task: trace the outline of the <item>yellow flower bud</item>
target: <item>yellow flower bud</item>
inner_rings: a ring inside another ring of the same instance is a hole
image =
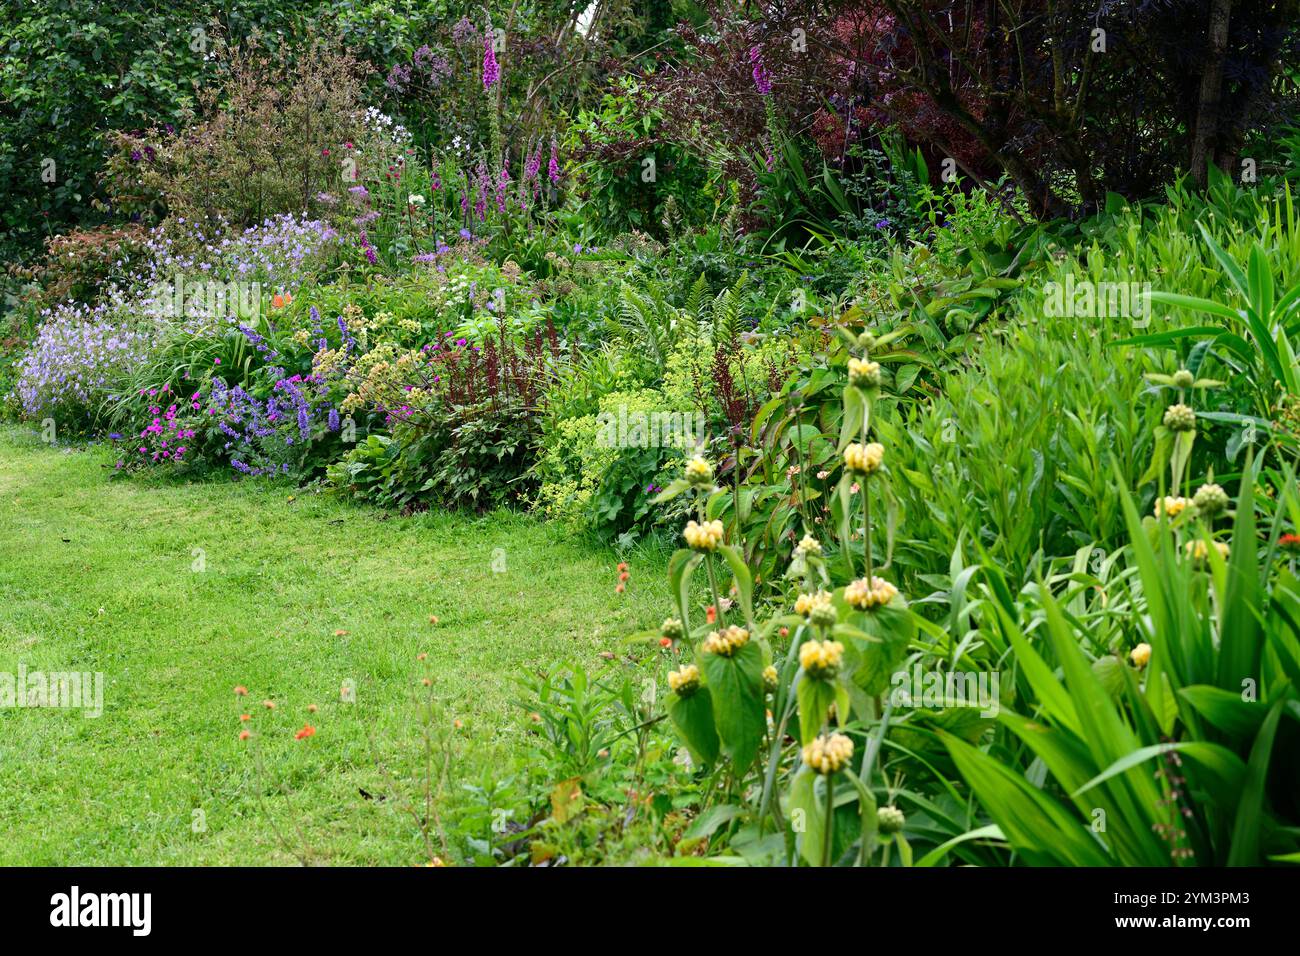
[[[1147,643],[1139,643],[1131,652],[1129,656],[1132,664],[1139,669],[1145,668],[1149,661],[1152,653],[1152,647]]]

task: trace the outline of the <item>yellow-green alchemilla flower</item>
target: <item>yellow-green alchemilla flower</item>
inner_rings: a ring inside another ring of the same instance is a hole
[[[690,549],[701,552],[714,552],[723,540],[724,532],[724,526],[721,520],[715,520],[707,522],[702,525],[692,519],[684,530],[683,536]]]
[[[1196,424],[1195,411],[1185,404],[1178,403],[1168,406],[1163,418],[1163,424],[1171,430],[1177,432],[1190,431],[1194,429]]]
[[[731,657],[748,642],[750,636],[748,631],[738,626],[732,625],[720,631],[711,632],[704,641],[702,647],[703,652],[725,657]]]
[[[852,443],[844,451],[844,462],[847,469],[854,473],[870,476],[878,471],[883,461],[884,447],[879,443],[874,442],[865,445],[858,443]]]
[[[1149,644],[1144,642],[1136,645],[1130,653],[1129,658],[1134,667],[1140,669],[1145,668],[1151,657],[1152,649]]]
[[[839,642],[829,640],[825,641],[809,640],[801,646],[799,656],[800,664],[807,675],[816,679],[829,680],[838,673],[843,660],[844,646]]]
[[[1156,498],[1154,512],[1156,517],[1160,517],[1162,514],[1171,518],[1175,518],[1193,504],[1193,500],[1185,497],[1164,496]]]
[[[852,386],[861,390],[868,391],[880,388],[882,380],[881,368],[879,363],[864,359],[850,358],[848,364],[849,381]]]
[[[673,641],[680,640],[684,633],[683,625],[680,619],[670,617],[665,619],[661,627],[661,636]]]
[[[778,673],[775,666],[768,664],[763,671],[763,678],[765,690],[769,693],[775,693],[778,685]]]
[[[827,775],[836,773],[847,766],[853,755],[854,747],[852,740],[844,734],[835,733],[819,736],[803,748],[802,755],[803,762],[818,774]]]
[[[879,832],[883,835],[892,835],[901,831],[905,824],[905,815],[900,809],[893,805],[889,805],[881,808],[877,811],[877,820]]]
[[[1231,501],[1227,494],[1220,485],[1213,483],[1206,483],[1199,488],[1192,499],[1193,503],[1200,514],[1208,518],[1212,518],[1227,510]]]
[[[700,685],[700,673],[698,667],[693,664],[687,664],[677,670],[671,671],[668,676],[668,680],[671,691],[683,698],[689,697],[697,691]]]
[[[1177,387],[1183,389],[1192,387],[1195,381],[1194,375],[1188,369],[1179,369],[1172,377],[1173,384]]]
[[[863,577],[852,582],[845,588],[845,600],[852,606],[861,610],[871,610],[890,603],[898,594],[897,588],[889,582],[879,577],[873,576],[869,581]]]
[[[700,456],[695,456],[688,461],[685,468],[685,474],[687,481],[692,487],[701,488],[713,487],[714,481],[714,468],[707,460]]]

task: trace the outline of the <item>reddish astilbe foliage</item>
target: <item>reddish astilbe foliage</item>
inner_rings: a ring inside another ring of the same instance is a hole
[[[489,340],[480,348],[455,345],[430,350],[429,372],[430,383],[445,401],[453,406],[468,407],[487,402],[496,411],[507,401],[516,402],[529,411],[536,410],[544,387],[561,356],[556,330],[548,318],[545,328],[526,336],[518,343],[512,341],[503,326],[497,338]]]

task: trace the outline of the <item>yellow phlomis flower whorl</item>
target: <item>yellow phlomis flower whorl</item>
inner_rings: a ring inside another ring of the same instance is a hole
[[[869,476],[875,474],[881,466],[883,461],[884,447],[879,443],[874,442],[865,445],[858,443],[851,444],[844,450],[844,460],[846,468],[852,472]]]
[[[1185,497],[1164,496],[1163,498],[1157,497],[1154,510],[1155,516],[1159,517],[1163,514],[1171,518],[1175,518],[1185,510],[1192,505],[1192,500]]]
[[[696,551],[709,552],[715,551],[724,538],[724,524],[719,520],[709,521],[702,525],[692,519],[687,525],[682,535],[689,547]]]
[[[818,679],[828,679],[838,673],[843,658],[844,646],[840,642],[829,640],[825,641],[809,640],[801,646],[799,654],[800,664],[808,675]]]
[[[852,758],[854,747],[852,740],[844,734],[835,733],[820,736],[803,748],[802,754],[803,762],[816,772],[825,775],[833,774],[844,768]]]
[[[731,657],[748,642],[750,636],[748,630],[732,625],[720,631],[715,631],[709,634],[702,646],[703,651],[725,657]]]
[[[797,550],[805,554],[822,554],[822,549],[820,542],[810,535],[806,534],[797,546]]]
[[[846,587],[844,598],[853,607],[863,610],[874,609],[889,603],[899,594],[897,588],[886,580],[873,576],[869,582],[864,578],[855,580]]]
[[[700,673],[698,667],[693,664],[688,664],[678,669],[669,673],[668,678],[670,689],[682,697],[690,696],[698,689],[700,681]]]
[[[685,475],[688,482],[693,486],[703,486],[712,485],[714,478],[714,471],[712,466],[707,460],[700,456],[695,456],[688,461],[685,468]]]

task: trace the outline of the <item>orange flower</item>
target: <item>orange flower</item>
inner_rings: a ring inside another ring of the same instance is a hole
[[[620,572],[627,572],[629,569],[629,565],[625,562],[620,562],[617,566],[617,570]]]
[[[243,730],[239,735],[239,740],[244,741],[251,737],[251,733],[247,730]]]
[[[316,729],[309,724],[304,724],[304,727],[294,734],[296,740],[302,740],[314,736]]]
[[[251,715],[247,714],[241,714],[239,719],[243,722],[251,721]]]
[[[788,627],[782,626],[779,632],[782,638],[788,637],[790,632]]]
[[[620,573],[619,580],[622,582],[626,582],[629,578],[629,574],[626,570]]]
[[[706,621],[709,625],[715,623],[717,618],[717,608],[711,605],[706,610]]]
[[[240,696],[246,696],[248,692],[247,688],[241,685],[239,685],[234,688],[235,695]]]
[[[270,700],[264,700],[263,705],[266,709],[271,710],[275,709],[275,705],[274,701]]]
[[[616,593],[621,594],[625,592],[625,586],[623,583],[619,583],[615,589]]]
[[[661,638],[659,642],[661,647],[670,647],[672,643],[671,639],[665,636]]]
[[[308,705],[307,709],[309,713],[314,713],[318,711],[318,706],[314,703]]]

